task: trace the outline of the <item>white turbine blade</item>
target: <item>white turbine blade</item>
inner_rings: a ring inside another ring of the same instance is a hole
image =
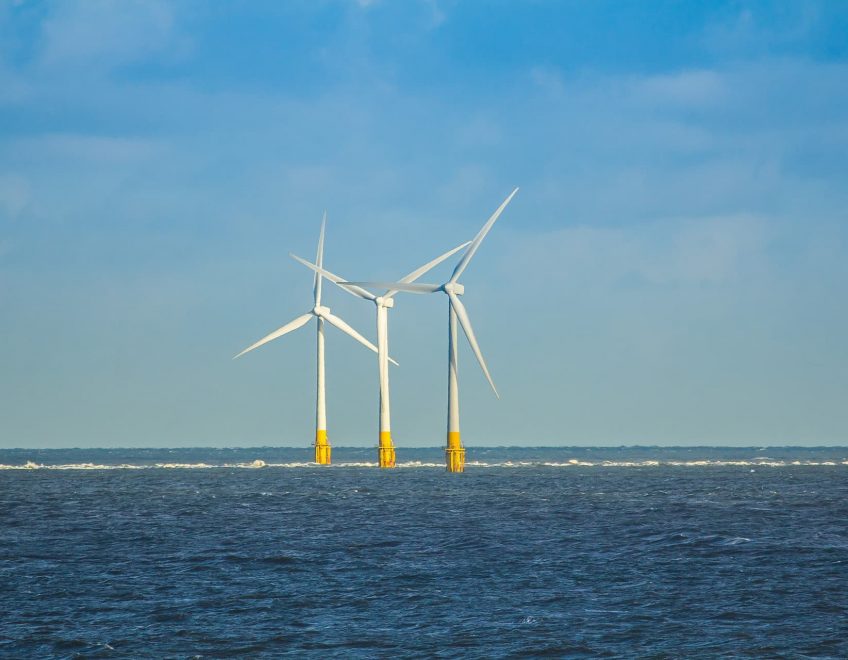
[[[345,284],[344,279],[325,269],[317,266],[292,253],[288,253],[290,257],[309,268],[318,274],[329,280],[352,295],[372,301],[377,297],[370,292],[357,286]]]
[[[394,282],[344,282],[345,285],[366,286],[374,288],[380,288],[389,290],[400,291],[423,294],[428,293],[432,293],[440,290],[443,285],[431,284],[408,283]]]
[[[323,318],[346,334],[347,334],[372,351],[379,354],[377,347],[370,342],[348,324],[340,318],[330,313],[322,313],[320,318]],[[387,358],[396,365],[399,364],[391,358]]]
[[[497,219],[514,196],[519,191],[516,187],[512,192],[491,216],[475,237],[470,246],[457,265],[449,281],[456,282],[465,269],[481,243]]]
[[[316,257],[316,263],[320,269],[323,265],[323,254],[324,248],[325,228],[327,215],[325,210],[322,220]],[[320,273],[316,271],[314,275],[314,302],[315,306],[320,305],[322,289],[322,277]]]
[[[339,317],[331,313],[322,313],[320,318],[323,318],[346,334],[350,336],[366,347],[376,353],[378,352],[376,347],[348,324]]]
[[[299,328],[305,324],[313,317],[313,313],[309,312],[297,318],[266,336],[232,358],[235,359],[254,349],[288,333]]]
[[[470,244],[470,241],[456,247],[410,273],[398,281],[401,283],[411,283],[427,272]],[[385,297],[392,297],[398,290],[394,289],[386,292]]]
[[[460,250],[470,245],[471,241],[468,241],[441,255],[423,266],[413,271],[398,281],[402,283],[410,283],[415,281],[421,276],[453,255]]]
[[[455,293],[448,293],[451,304],[456,313],[461,326],[478,361],[484,373],[496,396],[500,398],[489,372],[473,331],[471,323],[466,310],[463,304]]]

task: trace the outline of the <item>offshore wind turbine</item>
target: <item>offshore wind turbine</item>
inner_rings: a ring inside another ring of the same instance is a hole
[[[248,352],[301,327],[313,318],[317,319],[317,351],[316,360],[317,364],[316,393],[316,431],[314,449],[315,462],[319,464],[331,464],[331,447],[328,440],[326,418],[324,335],[324,321],[328,322],[372,351],[377,352],[377,348],[338,316],[332,314],[329,308],[321,304],[322,290],[322,277],[317,271],[314,275],[313,290],[314,308],[267,335],[242,351],[232,359],[238,358]],[[322,265],[323,259],[326,216],[326,211],[322,220],[315,264]]]
[[[379,381],[379,422],[378,463],[381,468],[395,467],[396,456],[391,434],[391,425],[388,362],[388,310],[394,307],[394,296],[398,290],[387,290],[384,294],[379,296],[359,286],[344,284],[343,278],[325,269],[319,264],[313,264],[291,253],[291,257],[356,297],[374,302],[376,309],[377,342]],[[400,279],[400,283],[411,283],[471,243],[467,242],[439,256]]]
[[[421,294],[441,292],[447,295],[449,300],[449,349],[448,372],[448,410],[446,456],[446,465],[449,472],[464,472],[465,452],[460,439],[457,363],[457,321],[462,328],[476,358],[495,394],[499,398],[498,394],[477,341],[465,307],[458,297],[465,292],[464,286],[458,283],[459,278],[465,270],[485,237],[518,190],[516,187],[487,221],[475,237],[455,268],[449,280],[442,284],[367,282],[348,282],[344,284],[362,287],[366,286]]]

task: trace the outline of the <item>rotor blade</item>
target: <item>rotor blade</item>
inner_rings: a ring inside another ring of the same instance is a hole
[[[320,318],[323,318],[346,334],[347,334],[369,349],[378,354],[378,348],[375,346],[339,317],[334,315],[331,313],[322,313]],[[396,365],[399,364],[391,358],[387,358]]]
[[[297,318],[266,336],[232,358],[235,359],[256,348],[288,333],[304,325],[313,317],[313,313],[309,312]]]
[[[401,283],[412,283],[421,276],[453,255],[457,252],[470,244],[470,241],[456,247],[410,273],[398,281]],[[392,297],[398,290],[394,289],[388,291],[384,294],[384,298]]]
[[[316,258],[316,263],[320,269],[323,265],[323,254],[324,248],[325,228],[327,215],[325,210],[322,220],[317,251]],[[316,271],[314,275],[314,302],[315,306],[320,305],[322,289],[322,277],[320,273]]]
[[[389,290],[400,291],[423,294],[428,293],[432,293],[441,290],[442,285],[430,284],[391,282],[344,282],[345,285],[364,286],[375,288],[380,288]]]
[[[423,266],[413,271],[398,281],[402,283],[410,283],[415,281],[421,276],[460,250],[470,245],[471,241],[468,241],[441,255]]]
[[[475,337],[467,311],[457,295],[453,293],[448,293],[451,304],[457,315],[459,321],[471,347],[488,381],[497,397],[500,398],[489,372]]]
[[[512,192],[491,216],[472,241],[471,245],[465,253],[455,268],[449,282],[456,282],[465,269],[481,243],[497,219],[516,193],[519,191],[516,187]]]
[[[288,253],[290,257],[314,271],[354,296],[373,301],[377,297],[369,291],[353,285],[344,284],[344,279],[325,269],[317,266],[292,253]]]

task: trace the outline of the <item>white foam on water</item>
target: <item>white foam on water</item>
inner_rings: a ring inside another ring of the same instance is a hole
[[[165,463],[143,464],[102,464],[86,463],[64,464],[39,464],[29,461],[23,465],[10,465],[0,464],[0,470],[140,470],[163,469],[218,469],[222,468],[241,469],[256,469],[268,467],[306,467],[313,466],[317,464],[304,462],[292,463],[285,463],[271,464],[259,459],[248,462],[215,464],[201,463]]]
[[[722,544],[727,545],[737,545],[745,543],[751,542],[751,538],[741,537],[735,537],[727,540]]]
[[[558,468],[592,467],[613,468],[674,467],[785,467],[810,466],[848,466],[848,459],[840,461],[813,461],[764,459],[742,460],[713,460],[705,459],[684,461],[672,460],[613,461],[609,460],[589,461],[570,459],[564,462],[546,461],[502,461],[498,462],[468,461],[465,465],[470,468],[517,468],[535,467]],[[311,468],[316,469],[373,468],[378,466],[377,462],[338,462],[324,467],[312,462],[296,462],[274,463],[256,459],[248,462],[212,464],[208,463],[100,464],[92,463],[54,464],[40,464],[30,461],[20,465],[0,464],[0,470],[113,470],[202,469],[226,469]],[[405,461],[397,464],[398,469],[437,468],[444,469],[444,462]]]

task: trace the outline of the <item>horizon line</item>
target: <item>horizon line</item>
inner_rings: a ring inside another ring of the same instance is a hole
[[[701,448],[720,449],[753,449],[757,450],[770,449],[848,449],[848,444],[792,445],[793,444],[765,445],[760,443],[748,445],[721,445],[707,444],[685,445],[635,444],[560,445],[480,445],[468,447],[465,449],[697,449]],[[83,446],[61,447],[52,446],[46,447],[0,447],[0,451],[35,451],[46,450],[50,451],[71,450],[146,450],[205,449],[209,450],[288,449],[311,450],[314,445],[243,445],[210,446],[206,445],[184,445],[164,446]],[[377,445],[333,445],[333,450],[372,449]],[[446,449],[443,445],[410,445],[398,447],[400,449]]]

